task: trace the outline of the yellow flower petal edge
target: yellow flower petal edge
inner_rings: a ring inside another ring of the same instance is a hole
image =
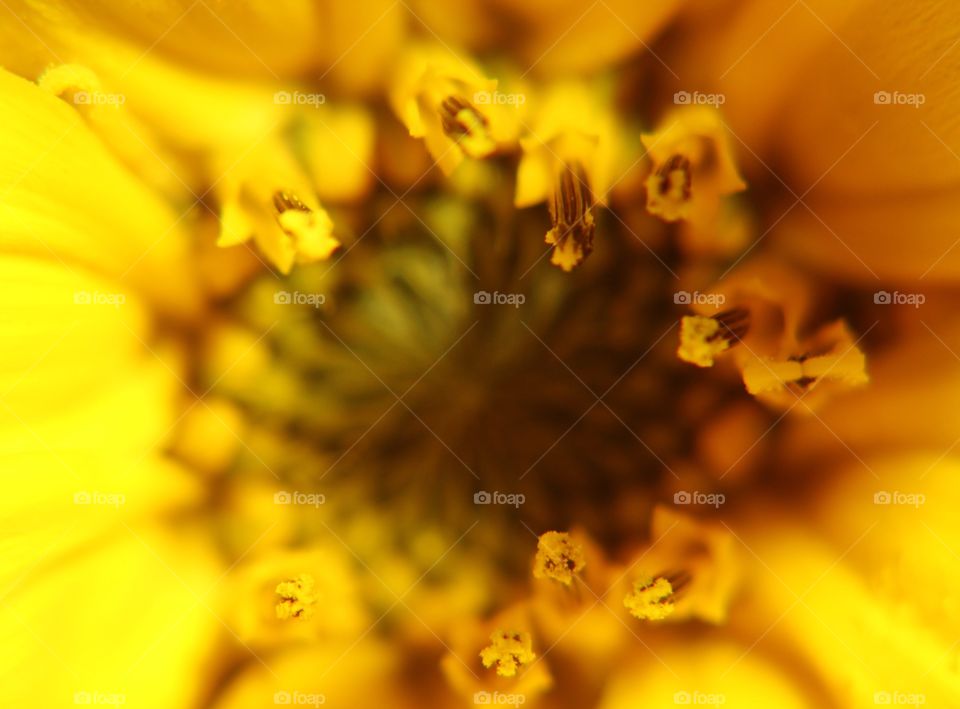
[[[0,226],[0,253],[14,253],[51,258],[117,279],[164,308],[185,310],[196,306],[197,290],[186,256],[188,248],[178,215],[144,187],[106,149],[71,106],[21,78],[0,69],[0,111],[5,117],[4,131],[0,132],[0,152],[5,156],[0,178]],[[182,275],[173,283],[167,275],[173,271]]]
[[[0,630],[19,641],[5,643],[0,665],[6,679],[0,689],[0,702],[7,706],[55,706],[103,704],[162,708],[197,704],[206,688],[206,674],[196,672],[214,650],[216,632],[223,627],[209,608],[209,598],[220,572],[219,563],[205,530],[181,528],[176,535],[152,525],[130,526],[107,543],[61,560],[59,564],[32,568],[23,582],[0,604]],[[157,677],[177,677],[177,681],[158,682]],[[98,514],[111,514],[104,508]]]

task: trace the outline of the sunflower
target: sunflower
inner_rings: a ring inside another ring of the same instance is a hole
[[[960,706],[960,531],[956,519],[960,331],[953,313],[960,262],[954,194],[960,173],[955,75],[960,9],[932,0],[901,6],[864,0],[673,0],[661,3],[365,0],[361,3],[149,0],[132,8],[109,2],[10,0],[0,4],[0,293],[7,342],[0,400],[0,436],[7,469],[0,604],[4,706],[124,705],[150,707],[461,707],[481,704],[555,708]]]

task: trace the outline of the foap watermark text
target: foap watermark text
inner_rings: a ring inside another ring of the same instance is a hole
[[[478,491],[473,495],[474,504],[479,505],[505,505],[517,507],[517,508],[525,503],[525,496],[521,493],[505,493],[497,491],[490,492],[486,491]]]
[[[522,293],[502,293],[498,291],[491,292],[485,291],[476,291],[473,298],[475,304],[480,305],[509,305],[518,308],[525,303],[527,297]]]
[[[698,491],[689,491],[681,490],[674,493],[674,504],[679,505],[690,505],[711,506],[718,508],[725,503],[726,499],[725,495],[721,493],[706,493]]]

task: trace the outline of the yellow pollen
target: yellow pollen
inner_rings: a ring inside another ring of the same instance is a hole
[[[680,360],[702,367],[712,367],[716,357],[727,350],[745,335],[749,327],[749,312],[743,308],[735,308],[713,317],[686,316],[681,319],[680,343],[677,353]]]
[[[774,391],[788,385],[803,390],[822,380],[830,380],[839,382],[849,386],[861,386],[869,380],[866,370],[866,357],[857,347],[850,347],[842,354],[830,354],[779,361],[770,359],[759,359],[748,362],[743,368],[743,379],[748,392],[754,394]]]
[[[568,586],[572,583],[575,574],[585,567],[585,560],[582,546],[574,543],[568,533],[552,531],[540,535],[536,556],[534,561],[533,574],[535,578],[540,579],[549,578]]]
[[[624,598],[624,605],[634,617],[643,620],[663,620],[674,612],[674,605],[671,599],[674,597],[674,589],[670,581],[660,575],[654,579],[649,578],[636,581],[632,592]]]
[[[480,656],[484,667],[490,668],[496,665],[496,673],[502,677],[514,677],[520,668],[534,660],[536,656],[532,649],[532,643],[531,634],[524,632],[510,632],[499,629],[490,635],[491,644],[481,651]]]
[[[281,598],[281,602],[276,605],[276,614],[279,619],[284,620],[294,618],[307,619],[313,616],[318,599],[315,589],[315,580],[310,574],[302,574],[294,578],[280,583],[276,588],[276,594]]]

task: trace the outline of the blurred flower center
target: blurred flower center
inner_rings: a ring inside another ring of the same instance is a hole
[[[427,192],[410,200],[410,210],[398,208],[363,217],[377,225],[357,243],[344,242],[349,255],[337,264],[302,265],[284,282],[265,275],[230,307],[230,317],[247,335],[263,353],[257,371],[224,376],[215,386],[241,404],[254,428],[248,442],[255,453],[237,464],[255,471],[267,466],[291,489],[355,496],[394,519],[393,529],[404,530],[403,520],[456,526],[480,513],[502,518],[511,535],[582,525],[603,544],[646,536],[649,508],[694,450],[700,424],[724,399],[744,397],[737,383],[704,376],[676,358],[677,314],[672,311],[676,281],[633,237],[602,212],[604,246],[586,265],[568,274],[547,264],[541,240],[547,215],[537,208],[518,212],[511,208],[512,185],[506,171],[497,176],[504,189],[472,196]],[[573,164],[560,175],[551,213],[554,229],[588,249],[594,227],[590,198]],[[522,580],[529,575],[529,553],[516,545],[500,544],[486,553],[506,555]],[[731,324],[718,315],[723,328],[743,329],[733,313]]]

